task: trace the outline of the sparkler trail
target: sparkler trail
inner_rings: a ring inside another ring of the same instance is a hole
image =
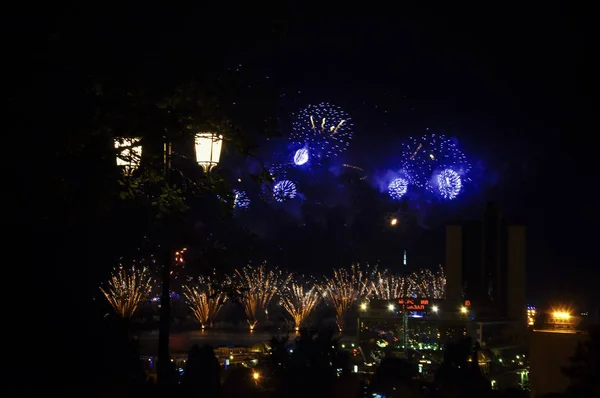
[[[293,319],[295,323],[295,329],[297,332],[318,302],[320,298],[318,288],[319,287],[315,286],[305,290],[304,286],[293,282],[290,286],[286,286],[282,291],[281,302],[282,307],[284,308]]]
[[[444,297],[445,283],[446,279],[442,269],[441,266],[437,273],[434,274],[431,270],[426,269],[415,272],[406,277],[409,284],[408,297],[423,297],[435,299],[440,299]]]
[[[346,268],[333,269],[333,278],[325,278],[325,286],[322,288],[324,296],[328,298],[336,311],[336,319],[340,333],[344,328],[344,317],[348,310],[360,299],[368,296],[372,287],[370,283],[367,274],[362,271],[358,265],[352,265],[349,272]]]
[[[116,269],[109,282],[106,290],[100,287],[100,289],[115,311],[123,318],[128,319],[132,317],[141,304],[149,298],[152,286],[151,284],[152,278],[147,267],[143,267],[137,270],[134,265],[129,272],[121,266]]]
[[[391,300],[403,297],[405,297],[407,293],[407,286],[405,278],[396,276],[385,271],[383,272],[377,272],[372,281],[372,287],[373,293],[377,299],[386,300]]]
[[[291,280],[291,274],[286,274],[276,268],[268,269],[264,263],[257,267],[250,265],[245,266],[241,271],[235,270],[237,277],[235,285],[238,293],[241,297],[250,331],[253,331],[258,322],[258,314],[266,311],[268,305],[278,291]]]
[[[189,306],[200,323],[202,328],[211,327],[215,321],[216,317],[226,300],[227,296],[218,283],[209,277],[205,276],[200,276],[194,285],[183,285],[183,293]]]
[[[387,271],[377,273],[372,279],[372,287],[374,296],[378,299],[387,300],[391,300],[399,298],[416,297],[435,299],[440,299],[444,298],[446,280],[442,266],[435,274],[431,271],[427,269],[417,271],[403,277],[391,274]]]

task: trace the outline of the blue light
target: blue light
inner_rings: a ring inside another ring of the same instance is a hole
[[[284,202],[290,199],[292,199],[297,195],[297,191],[296,186],[292,181],[288,180],[281,180],[274,185],[273,190],[273,197],[276,201],[280,202]]]
[[[455,199],[459,194],[461,190],[462,186],[462,181],[460,175],[451,169],[444,169],[438,174],[437,179],[438,188],[440,193],[443,198],[448,199]]]
[[[294,163],[299,166],[304,165],[309,159],[309,150],[305,148],[302,148],[297,150],[294,156]]]
[[[291,141],[300,146],[304,146],[308,148],[313,158],[328,158],[339,155],[349,147],[353,134],[352,130],[353,126],[350,116],[339,107],[329,103],[323,102],[316,105],[311,105],[295,114],[295,120],[292,124],[292,131],[290,135]]]
[[[437,191],[435,184],[431,185],[430,180],[435,170],[446,169],[452,169],[462,176],[466,176],[471,169],[471,165],[468,160],[465,154],[459,149],[457,140],[449,138],[443,135],[433,134],[426,134],[418,137],[411,137],[406,141],[402,143],[402,150],[403,168],[407,173],[408,179],[411,185],[425,188],[431,191]]]
[[[234,208],[237,209],[246,209],[249,207],[250,203],[250,199],[249,199],[247,194],[245,191],[237,190],[233,189],[234,199]]]
[[[399,200],[406,194],[408,186],[408,181],[403,178],[397,178],[390,182],[388,188],[388,192],[391,198],[395,200]]]

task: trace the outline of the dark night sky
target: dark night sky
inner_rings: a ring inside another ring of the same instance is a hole
[[[84,64],[89,70],[106,71],[129,67],[132,73],[167,74],[176,69],[199,70],[208,64],[221,68],[241,63],[256,74],[268,76],[285,94],[301,92],[298,102],[315,97],[332,100],[354,111],[354,120],[366,127],[358,133],[351,154],[365,163],[387,143],[432,125],[459,137],[464,146],[484,160],[490,169],[500,174],[500,181],[494,191],[516,217],[529,227],[530,249],[534,258],[531,277],[543,279],[541,291],[550,292],[555,285],[566,291],[576,291],[577,284],[591,284],[597,276],[590,223],[596,218],[592,201],[595,196],[590,158],[585,155],[590,138],[585,134],[595,128],[588,123],[589,100],[585,93],[584,67],[587,49],[581,13],[558,2],[545,2],[542,8],[493,8],[485,3],[459,8],[454,3],[435,8],[362,10],[346,17],[342,8],[333,13],[317,9],[306,15],[294,11],[289,17],[268,18],[236,15],[233,11],[165,10],[146,5],[129,9],[57,12],[12,19],[7,26],[17,38],[31,23],[45,32],[47,49],[60,42],[65,65]],[[20,54],[29,52],[17,40],[13,44]]]

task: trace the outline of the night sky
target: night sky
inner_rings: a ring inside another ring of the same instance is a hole
[[[501,202],[507,215],[529,227],[530,289],[546,298],[554,294],[593,292],[591,288],[599,278],[593,248],[595,183],[592,177],[593,125],[588,124],[589,106],[584,80],[586,48],[582,19],[559,2],[545,2],[542,8],[492,8],[485,3],[460,9],[453,3],[439,8],[362,10],[345,17],[343,7],[335,12],[307,8],[305,13],[295,11],[286,17],[256,17],[227,10],[163,10],[146,5],[129,9],[72,11],[11,18],[6,26],[18,39],[9,47],[22,57],[32,57],[29,68],[40,58],[59,60],[65,70],[76,73],[161,76],[166,81],[174,74],[197,74],[241,66],[244,71],[260,78],[280,97],[283,111],[318,101],[333,101],[352,113],[356,127],[354,143],[346,156],[367,169],[380,152],[392,159],[393,143],[429,127],[459,138],[464,149],[488,171],[484,198]],[[34,74],[42,81],[44,70]]]

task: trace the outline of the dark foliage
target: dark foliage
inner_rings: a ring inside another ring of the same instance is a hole
[[[577,397],[600,396],[600,327],[596,326],[589,327],[589,339],[584,342],[579,342],[572,357],[569,358],[569,364],[562,369],[563,374],[570,379],[570,384],[567,393]]]
[[[463,397],[489,397],[492,393],[491,387],[489,382],[481,373],[479,368],[477,355],[479,348],[478,344],[473,345],[471,338],[465,338],[455,342],[448,343],[444,351],[444,360],[436,373],[435,378],[438,390],[443,394],[456,394]],[[471,361],[467,361],[470,357]]]
[[[221,389],[220,379],[221,367],[215,355],[212,347],[205,345],[201,348],[195,344],[189,352],[184,374],[181,383],[184,395],[187,397],[217,397]]]

